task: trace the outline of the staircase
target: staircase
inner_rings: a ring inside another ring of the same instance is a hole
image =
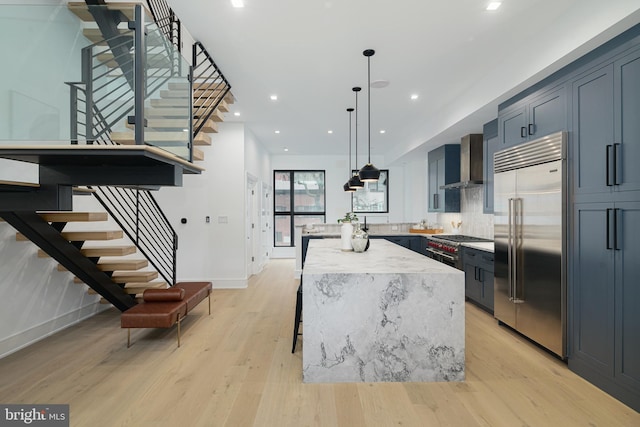
[[[74,273],[74,281],[87,284],[91,293],[99,293],[105,301],[123,311],[136,304],[136,299],[145,289],[172,286],[176,281],[176,265],[177,236],[149,190],[166,185],[182,185],[183,173],[199,173],[203,170],[191,162],[204,159],[203,147],[212,144],[211,133],[217,133],[217,125],[234,100],[228,83],[202,45],[197,42],[192,49],[192,67],[186,66],[176,53],[175,46],[180,46],[179,24],[169,8],[169,14],[151,9],[160,29],[145,21],[143,8],[136,3],[117,3],[95,6],[80,2],[69,2],[68,7],[86,26],[82,32],[93,44],[83,50],[82,81],[68,83],[71,96],[71,146],[33,146],[21,145],[0,147],[0,157],[39,164],[40,184],[0,182],[0,216],[16,229],[18,240],[30,240],[41,248],[37,256],[52,256],[59,264],[58,270]],[[106,212],[58,212],[73,210],[72,195],[89,193],[98,199]],[[120,227],[112,230],[76,229],[67,225],[103,222],[110,218]]]

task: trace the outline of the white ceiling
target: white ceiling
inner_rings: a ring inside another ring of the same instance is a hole
[[[349,133],[347,108],[355,105],[353,86],[363,86],[359,101],[359,151],[365,153],[367,138],[367,60],[362,54],[364,49],[372,48],[377,52],[371,59],[371,80],[387,79],[390,83],[386,88],[371,90],[371,150],[373,156],[384,156],[384,166],[403,161],[444,143],[458,142],[463,134],[482,131],[482,124],[496,117],[498,104],[621,32],[640,22],[640,2],[636,0],[505,0],[496,12],[485,11],[488,0],[246,0],[244,9],[232,8],[230,0],[169,0],[170,5],[194,38],[203,43],[230,82],[237,101],[231,109],[241,113],[240,118],[227,113],[226,121],[243,121],[267,150],[274,154],[283,154],[286,146],[292,155],[347,154]],[[409,100],[412,93],[420,94],[418,100]],[[278,94],[278,101],[270,101],[270,94]]]

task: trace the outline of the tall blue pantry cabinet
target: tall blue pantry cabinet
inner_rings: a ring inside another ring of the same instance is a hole
[[[640,412],[640,24],[627,31],[499,106],[498,119],[498,141],[485,139],[485,152],[520,143],[560,130],[566,130],[569,136],[568,165],[569,174],[568,251],[568,364],[570,369],[633,408]],[[493,208],[485,199],[485,212]]]
[[[572,82],[573,108],[573,184],[574,194],[571,250],[572,256],[571,318],[572,324],[570,368],[634,408],[640,411],[640,166],[640,45],[605,64],[600,64]]]

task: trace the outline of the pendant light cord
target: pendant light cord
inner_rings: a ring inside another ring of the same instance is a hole
[[[368,63],[368,164],[371,164],[371,132],[370,119],[371,115],[370,98],[370,93],[371,89],[370,82],[370,56],[367,57]]]
[[[346,110],[349,112],[349,164],[348,177],[352,177],[351,155],[352,137],[352,115],[353,109],[350,108]]]

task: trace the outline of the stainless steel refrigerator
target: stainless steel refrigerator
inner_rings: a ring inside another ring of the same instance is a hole
[[[497,152],[494,156],[494,225],[495,253],[494,316],[501,322],[509,326],[563,358],[566,357],[566,214],[567,210],[566,177],[566,133],[560,132],[539,139]]]

